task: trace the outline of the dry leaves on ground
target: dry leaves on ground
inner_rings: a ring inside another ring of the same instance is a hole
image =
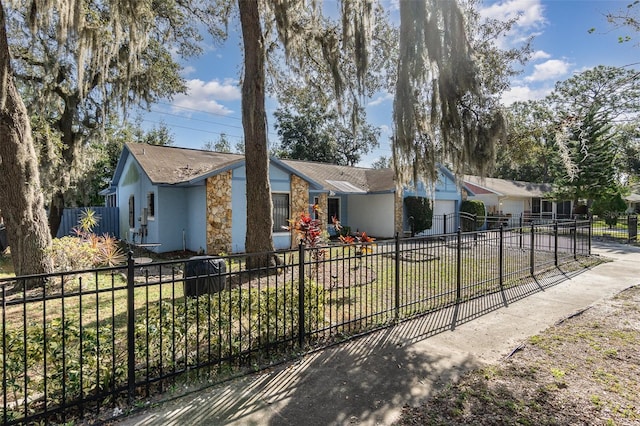
[[[419,407],[405,407],[399,425],[640,425],[640,286],[634,286],[559,323],[539,335],[533,336],[517,351],[500,363],[465,375],[458,383],[452,384]]]

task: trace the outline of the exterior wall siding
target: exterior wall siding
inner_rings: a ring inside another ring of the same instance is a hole
[[[388,193],[386,194],[354,195],[349,196],[349,212],[350,221],[348,224],[351,228],[351,232],[365,232],[369,235],[379,238],[393,238],[395,231],[395,226],[393,218],[395,213],[394,203],[395,193]]]

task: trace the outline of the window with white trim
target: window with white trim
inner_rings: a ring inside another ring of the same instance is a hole
[[[150,191],[147,195],[147,215],[148,219],[154,219],[155,215],[155,193]]]
[[[128,219],[129,224],[129,228],[135,228],[135,199],[134,195],[130,195],[129,200],[128,207],[129,221]]]
[[[290,211],[289,198],[289,193],[272,193],[273,215],[273,232],[284,232],[283,226],[289,226]]]

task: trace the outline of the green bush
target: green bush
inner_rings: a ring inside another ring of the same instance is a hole
[[[433,210],[429,199],[422,197],[409,196],[404,199],[404,204],[406,209],[407,217],[413,217],[412,233],[419,233],[425,230],[431,229],[433,218]]]
[[[604,220],[606,224],[612,227],[617,225],[618,216],[626,210],[627,205],[619,193],[608,195],[595,200],[592,205],[592,212]]]
[[[4,367],[7,381],[7,391],[11,399],[18,401],[27,398],[36,407],[40,402],[34,396],[43,394],[46,386],[47,405],[56,405],[86,397],[99,391],[123,383],[126,378],[126,350],[117,351],[113,345],[111,328],[106,326],[80,328],[78,317],[68,316],[64,321],[58,317],[48,320],[43,324],[31,323],[26,326],[26,335],[22,327],[6,330],[6,346],[2,355],[7,358]],[[114,355],[116,369],[112,370],[112,362]],[[25,378],[25,367],[28,373]]]
[[[108,235],[95,235],[93,230],[100,220],[94,210],[88,208],[83,210],[77,226],[74,230],[77,236],[68,236],[53,239],[52,244],[48,251],[53,261],[55,272],[65,272],[87,269],[104,266],[113,266],[125,263],[126,257],[116,239]]]
[[[461,203],[460,211],[473,215],[476,217],[475,223],[469,220],[461,220],[461,227],[464,232],[471,232],[476,230],[481,227],[484,222],[485,216],[485,206],[483,201],[479,200],[466,200]]]
[[[151,369],[160,367],[160,359],[164,368],[170,368],[195,364],[197,355],[203,363],[210,352],[212,361],[233,357],[243,351],[256,351],[267,342],[294,338],[298,333],[299,316],[298,305],[298,286],[296,282],[276,288],[238,288],[192,298],[173,304],[168,301],[156,302],[149,307],[148,316],[136,323],[136,359],[144,359],[149,355]],[[304,301],[306,329],[316,329],[324,318],[324,289],[311,282],[306,282]]]
[[[237,288],[194,298],[177,299],[173,302],[167,299],[150,303],[148,310],[137,308],[135,320],[135,356],[140,380],[150,373],[153,377],[161,368],[165,371],[187,369],[199,364],[233,358],[241,353],[258,352],[269,342],[292,340],[298,335],[299,316],[298,303],[298,284],[294,282],[277,288]],[[127,338],[124,324],[113,332],[110,323],[98,326],[81,327],[78,315],[67,315],[64,320],[55,318],[42,323],[35,322],[5,329],[6,346],[0,350],[0,358],[6,358],[4,369],[8,402],[29,400],[29,410],[38,411],[42,402],[37,396],[44,395],[45,389],[49,408],[86,397],[106,389],[122,387],[127,381]],[[317,330],[324,320],[325,289],[308,280],[305,284],[304,304],[305,330]],[[23,414],[9,412],[9,417],[19,418]]]

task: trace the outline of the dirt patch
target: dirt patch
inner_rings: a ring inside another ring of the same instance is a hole
[[[480,425],[639,425],[640,419],[640,286],[635,286],[620,293],[613,298],[599,303],[560,322],[539,335],[533,336],[500,363],[471,372],[432,397],[419,407],[405,407],[397,425],[450,425],[457,424]]]

